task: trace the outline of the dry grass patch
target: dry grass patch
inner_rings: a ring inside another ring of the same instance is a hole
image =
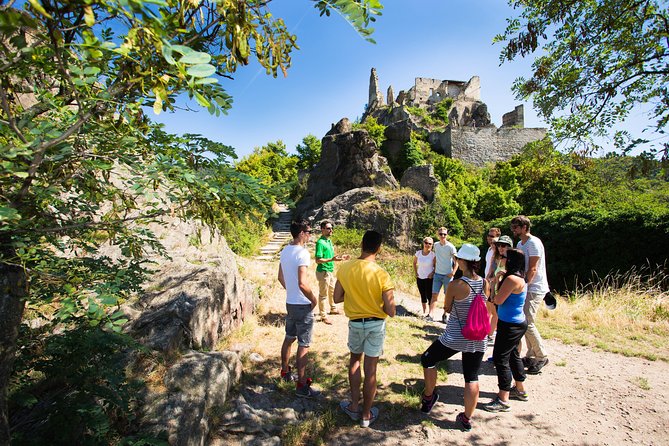
[[[609,276],[599,284],[571,294],[567,300],[561,300],[556,310],[552,311],[541,309],[539,316],[539,325],[543,335],[562,340],[563,342],[595,347],[606,351],[653,360],[669,361],[669,351],[667,344],[669,333],[669,293],[655,284],[664,282],[657,278],[643,279],[637,274],[631,273],[624,276]]]

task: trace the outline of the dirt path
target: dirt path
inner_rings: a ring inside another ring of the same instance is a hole
[[[481,410],[482,403],[487,403],[497,392],[497,381],[495,371],[491,363],[483,363],[480,379],[480,397],[472,432],[462,432],[454,425],[455,416],[462,410],[463,380],[458,356],[450,361],[448,383],[437,385],[441,398],[428,417],[417,411],[406,416],[407,423],[399,428],[386,426],[382,412],[378,423],[368,430],[352,426],[329,440],[328,445],[343,445],[375,443],[385,445],[471,444],[488,445],[611,445],[628,444],[669,445],[669,365],[663,362],[627,357],[547,340],[551,362],[540,375],[529,376],[526,382],[530,397],[530,402],[512,401],[512,412],[494,414]],[[399,301],[411,309],[413,300],[400,297]]]
[[[343,446],[372,444],[395,445],[475,444],[480,445],[613,445],[625,444],[669,445],[669,364],[597,351],[584,347],[564,344],[551,340],[546,340],[549,351],[550,363],[539,376],[528,376],[526,386],[531,398],[529,402],[512,401],[512,412],[493,414],[481,409],[497,393],[497,378],[491,362],[483,362],[480,377],[480,397],[472,432],[462,432],[454,424],[455,417],[462,410],[463,382],[459,355],[448,361],[448,382],[438,382],[439,402],[427,417],[417,410],[408,410],[383,401],[384,393],[398,391],[394,387],[402,384],[403,378],[399,377],[387,387],[380,386],[377,398],[381,412],[378,422],[368,429],[362,429],[343,415],[336,420],[337,425],[325,444]],[[346,335],[348,319],[340,315],[332,317],[333,325],[316,324],[313,352],[333,358],[344,358],[346,352],[332,349],[333,340]],[[263,304],[266,310],[276,318],[283,312],[283,294],[273,289],[269,300]],[[398,292],[397,303],[410,312],[420,312],[418,299]],[[334,408],[347,390],[343,388],[337,394],[325,395],[319,405]],[[316,408],[297,398],[290,406],[308,411]],[[266,358],[276,356],[276,345],[264,353]],[[444,326],[436,322],[430,333],[436,333]],[[383,356],[395,356],[401,353],[387,350]],[[492,356],[492,346],[485,356]],[[419,374],[410,378],[415,382]]]

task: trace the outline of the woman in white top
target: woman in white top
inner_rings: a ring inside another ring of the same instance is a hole
[[[413,266],[420,295],[424,317],[428,314],[427,310],[432,294],[432,287],[436,261],[436,255],[432,250],[433,240],[430,236],[423,239],[423,245],[422,250],[416,251],[413,261]]]

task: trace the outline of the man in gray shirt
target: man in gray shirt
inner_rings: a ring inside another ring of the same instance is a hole
[[[514,236],[521,238],[516,247],[525,253],[525,280],[528,285],[528,289],[524,307],[524,311],[528,326],[525,336],[527,351],[523,361],[527,368],[527,374],[538,374],[545,365],[549,362],[543,341],[535,323],[536,314],[545,295],[549,292],[549,288],[546,271],[545,252],[543,244],[539,238],[530,234],[531,223],[528,217],[520,215],[512,218],[510,228]]]

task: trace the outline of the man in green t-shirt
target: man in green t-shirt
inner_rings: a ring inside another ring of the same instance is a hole
[[[333,300],[333,296],[335,283],[334,270],[334,261],[348,260],[349,255],[339,256],[335,256],[333,243],[330,239],[333,231],[333,225],[330,221],[324,220],[320,225],[322,236],[316,241],[315,252],[315,260],[317,264],[316,275],[319,285],[319,297],[318,301],[320,320],[329,326],[331,322],[327,317],[325,310],[325,300],[328,299],[330,310],[330,314],[340,314]]]

